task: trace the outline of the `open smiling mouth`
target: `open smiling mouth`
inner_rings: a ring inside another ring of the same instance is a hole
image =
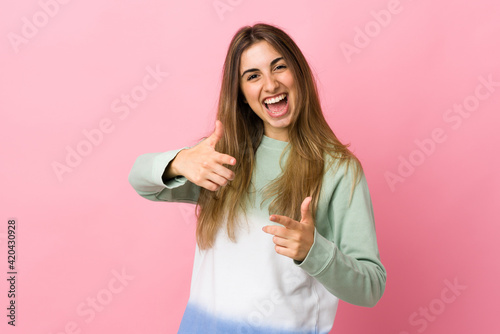
[[[285,114],[288,110],[288,94],[284,93],[274,98],[264,100],[264,104],[270,115],[274,117],[281,116]]]

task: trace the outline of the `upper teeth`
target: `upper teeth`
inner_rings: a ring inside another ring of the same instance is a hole
[[[267,99],[264,101],[266,104],[270,104],[278,102],[282,100],[286,97],[286,94],[284,93],[278,96],[273,98]]]

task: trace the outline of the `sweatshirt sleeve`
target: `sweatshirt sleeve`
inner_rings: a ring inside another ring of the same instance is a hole
[[[356,184],[351,202],[349,203],[352,183],[352,172],[343,173],[339,168],[339,178],[334,187],[327,211],[328,218],[316,222],[314,242],[306,258],[301,262],[293,262],[319,281],[327,290],[342,300],[355,305],[369,307],[375,306],[382,296],[385,289],[386,277],[386,271],[380,260],[376,237],[373,209],[366,179],[362,170],[360,182]]]
[[[162,176],[167,166],[183,148],[176,150],[159,153],[149,153],[141,155],[137,158],[129,174],[128,180],[131,185],[139,195],[149,200],[156,201],[181,202],[196,204],[199,196],[200,187],[188,180],[183,176],[180,176],[170,179],[163,183]]]

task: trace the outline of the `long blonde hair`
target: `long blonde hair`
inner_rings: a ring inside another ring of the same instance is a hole
[[[297,91],[296,109],[293,114],[289,128],[289,155],[282,174],[265,188],[263,195],[264,200],[275,197],[269,206],[269,214],[281,214],[296,220],[301,220],[300,206],[303,200],[308,196],[312,196],[311,208],[314,217],[316,210],[324,172],[332,166],[327,161],[335,162],[336,168],[345,163],[354,170],[354,175],[352,191],[360,175],[361,166],[357,158],[337,138],[324,118],[318,96],[317,87],[310,68],[304,56],[293,40],[282,29],[263,23],[252,26],[242,27],[235,35],[230,44],[224,64],[217,116],[224,126],[224,134],[215,147],[216,151],[235,157],[236,165],[227,167],[234,171],[236,177],[230,183],[214,192],[201,188],[196,210],[198,219],[196,232],[197,242],[200,249],[208,249],[214,245],[215,237],[223,222],[223,217],[227,217],[227,234],[231,240],[235,242],[235,233],[239,214],[246,214],[245,203],[249,195],[252,174],[255,164],[255,154],[264,133],[264,126],[262,121],[244,101],[239,82],[240,59],[243,52],[257,42],[266,41],[282,56],[292,72]],[[333,159],[326,159],[326,155],[330,155]]]

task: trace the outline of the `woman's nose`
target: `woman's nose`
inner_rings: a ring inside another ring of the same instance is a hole
[[[271,75],[266,77],[265,86],[266,87],[264,87],[266,91],[273,92],[279,87],[279,83],[274,76]]]

